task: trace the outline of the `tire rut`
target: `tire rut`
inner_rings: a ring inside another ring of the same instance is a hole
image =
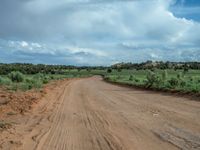
[[[200,103],[193,101],[185,101],[181,102],[179,98],[171,96],[166,96],[141,90],[139,91],[130,90],[130,89],[109,84],[102,81],[102,78],[97,76],[89,78],[73,80],[63,86],[62,90],[53,102],[48,103],[39,110],[36,116],[31,117],[26,126],[31,125],[32,130],[30,136],[34,142],[34,144],[27,145],[26,149],[33,146],[35,150],[120,150],[171,150],[186,149],[198,150],[200,141],[199,137],[200,131],[200,119],[196,117],[196,112],[198,112],[200,108]],[[169,102],[165,102],[166,98],[170,98]],[[166,124],[170,124],[170,127],[166,127]]]

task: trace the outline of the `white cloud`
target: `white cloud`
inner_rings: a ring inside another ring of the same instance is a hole
[[[174,0],[155,0],[149,1],[145,0],[121,1],[112,0],[108,1],[102,0],[66,0],[30,0],[25,2],[20,1],[20,5],[16,5],[17,9],[14,13],[4,9],[4,13],[0,13],[0,19],[2,20],[0,30],[0,39],[18,39],[15,41],[10,40],[8,47],[31,54],[40,53],[53,55],[58,58],[61,55],[66,57],[71,56],[70,60],[74,59],[74,63],[78,62],[86,64],[92,63],[101,64],[110,64],[111,62],[130,61],[144,61],[148,59],[170,59],[170,55],[164,55],[169,51],[176,56],[177,60],[182,60],[185,55],[179,55],[180,51],[188,54],[193,48],[196,53],[200,47],[200,23],[185,19],[186,18],[177,18],[173,13],[169,11],[169,7],[174,3]],[[7,18],[14,22],[12,26],[8,22]],[[7,12],[8,17],[3,17],[1,16]],[[88,58],[92,56],[95,59]],[[19,18],[16,22],[15,18]]]
[[[9,52],[9,50],[16,51],[22,51],[28,53],[51,53],[52,55],[52,50],[48,50],[45,46],[46,45],[42,45],[38,43],[29,42],[25,41],[7,41],[9,42],[5,42],[3,43],[9,47],[7,47]],[[4,42],[0,41],[0,45],[1,44]]]
[[[28,47],[29,45],[27,42],[23,41],[19,43],[21,46],[22,47]]]
[[[41,48],[43,46],[38,43],[31,43],[31,46],[38,48]]]

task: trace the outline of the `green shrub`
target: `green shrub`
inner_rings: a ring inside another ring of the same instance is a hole
[[[180,72],[177,74],[177,77],[180,81],[183,76],[182,72]]]
[[[3,81],[3,77],[0,76],[0,85]]]
[[[32,86],[34,86],[32,87],[38,89],[42,87],[43,83],[40,81],[35,81]]]
[[[172,77],[169,81],[168,79],[168,83],[169,83],[171,87],[175,87],[179,85],[179,80],[178,79],[173,77],[173,79]]]
[[[30,83],[24,82],[20,84],[19,84],[17,88],[23,91],[25,91],[29,90],[33,88],[33,85]]]
[[[52,80],[56,78],[54,76],[50,76],[50,77]]]
[[[113,70],[109,68],[108,70],[107,68],[107,73],[111,73],[112,71]]]
[[[43,84],[46,84],[50,81],[46,78],[43,79]]]
[[[116,82],[118,80],[115,78],[113,78],[112,81]]]
[[[189,68],[185,67],[183,72],[184,74],[184,75],[189,72]]]
[[[118,68],[117,71],[120,72],[123,70],[120,68]]]
[[[152,87],[154,85],[159,86],[159,85],[161,81],[160,77],[155,73],[151,71],[149,71],[147,75],[147,83],[146,83],[148,87]]]
[[[40,80],[44,78],[44,74],[40,73],[39,73],[35,75],[34,74],[33,79],[35,79]]]
[[[168,77],[167,69],[166,71],[165,69],[162,73],[162,80],[165,81],[166,81],[166,80]]]
[[[0,85],[8,85],[12,84],[12,82],[9,78],[5,77],[1,77],[0,75]]]
[[[146,79],[145,79],[141,81],[145,84],[147,84],[148,80]]]
[[[107,76],[105,77],[104,78],[104,79],[109,81],[110,79],[111,78]]]
[[[180,85],[181,87],[185,87],[186,86],[186,82],[182,80],[180,80]]]
[[[190,91],[196,93],[200,91],[200,86],[196,84],[192,83],[188,83],[187,85],[187,89],[185,90]]]
[[[37,88],[37,89],[42,87],[42,86],[44,82],[44,80],[40,79],[35,79],[39,77],[40,78],[38,75],[37,77],[33,78],[35,77],[31,78],[27,78],[26,81],[25,79],[26,83],[24,83],[21,85],[21,89],[24,90],[29,90],[33,88]]]
[[[11,80],[13,82],[23,82],[24,78],[24,76],[21,72],[17,71],[16,72],[15,71],[11,72],[8,76]]]
[[[8,85],[12,82],[7,78],[5,78],[0,76],[0,84],[3,85]]]
[[[129,81],[133,81],[133,75],[130,75],[129,77]]]
[[[122,77],[119,75],[118,74],[116,79],[118,79],[118,80]]]
[[[193,77],[189,77],[190,82],[193,82],[194,80],[194,78]]]
[[[140,80],[136,78],[133,80],[136,82],[140,82]]]

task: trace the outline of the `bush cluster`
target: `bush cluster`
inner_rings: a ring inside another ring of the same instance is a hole
[[[8,76],[11,80],[13,82],[19,82],[17,83],[22,82],[23,82],[24,78],[24,76],[21,72],[17,71],[16,72],[14,71],[10,73],[9,72]]]
[[[5,76],[0,76],[0,85],[6,85],[8,89],[13,90],[19,90],[17,89],[24,90],[29,90],[33,88],[37,88],[35,89],[41,88],[43,84],[47,84],[49,81],[55,79],[54,75],[48,75],[40,73],[33,75],[25,75],[22,73],[18,71],[14,71]]]
[[[176,71],[172,70],[162,70],[158,69],[150,70],[123,70],[122,72],[118,72],[118,71],[113,69],[113,73],[111,74],[107,73],[107,77],[110,77],[109,80],[115,82],[131,84],[148,88],[163,89],[173,89],[181,91],[200,92],[200,76],[199,78],[200,71],[192,70],[188,72],[185,74],[184,70],[180,70]]]
[[[161,78],[155,73],[151,71],[148,71],[147,78],[146,76],[147,80],[147,83],[146,83],[148,87],[159,86],[159,85],[161,82]]]

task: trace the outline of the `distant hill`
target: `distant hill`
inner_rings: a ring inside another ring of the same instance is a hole
[[[145,61],[147,62],[139,63],[130,63],[132,62],[126,63],[118,63],[111,66],[114,69],[155,69],[153,68],[162,69],[200,69],[200,62],[172,62],[166,61],[168,62],[158,61]]]

